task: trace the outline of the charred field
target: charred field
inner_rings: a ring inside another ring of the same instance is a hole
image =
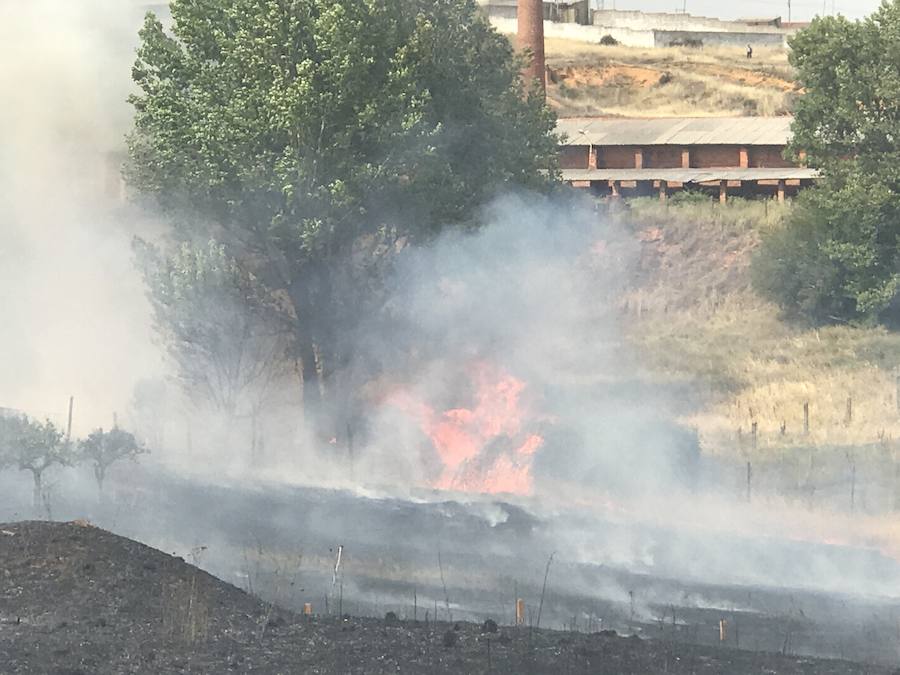
[[[641,546],[655,561],[642,567],[578,562],[580,543],[566,540],[550,513],[536,515],[536,505],[417,496],[410,500],[316,488],[255,489],[195,483],[141,469],[126,482],[140,505],[113,497],[86,507],[76,494],[60,497],[57,519],[88,515],[91,522],[131,538],[121,537],[84,522],[16,522],[0,528],[0,573],[5,581],[0,610],[0,671],[13,673],[176,672],[547,672],[553,668],[575,673],[892,673],[896,660],[897,611],[891,601],[842,593],[741,583],[707,566],[687,575],[665,551],[695,548],[710,558],[710,543],[646,527]],[[888,587],[900,574],[895,562],[874,553],[771,539],[760,542],[755,554],[740,541],[720,541],[721,548],[743,546],[749,565],[769,573],[785,559],[808,571],[811,561],[879,574]],[[636,530],[610,518],[585,531],[582,522],[572,527],[608,542]],[[515,626],[515,598],[526,601],[521,625]],[[541,586],[549,553],[556,551],[545,590]],[[340,568],[335,573],[335,553],[344,542]],[[496,633],[484,631],[488,618],[499,625]]]

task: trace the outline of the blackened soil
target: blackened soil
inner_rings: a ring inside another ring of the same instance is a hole
[[[501,626],[400,621],[394,615],[385,620],[327,617],[304,617],[274,608],[178,558],[83,523],[27,522],[0,526],[0,673],[54,673],[58,674],[129,673],[548,673],[553,672],[611,674],[677,673],[780,674],[891,674],[891,670],[839,661],[825,661],[602,634],[568,633]]]

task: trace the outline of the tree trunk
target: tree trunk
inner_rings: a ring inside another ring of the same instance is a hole
[[[321,410],[322,400],[315,350],[312,340],[304,339],[302,343],[300,356],[302,368],[303,403],[305,416],[308,424],[314,423]]]
[[[42,472],[32,470],[33,478],[33,507],[37,516],[39,517],[41,512],[42,506]]]

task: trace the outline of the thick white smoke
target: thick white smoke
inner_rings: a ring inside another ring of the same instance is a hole
[[[135,231],[152,227],[122,210],[119,166],[131,112],[125,100],[130,90],[130,66],[142,9],[139,3],[39,0],[0,3],[0,100],[0,238],[0,405],[64,423],[69,396],[75,396],[75,433],[112,424],[113,413],[124,414],[136,381],[160,375],[161,361],[150,332],[149,312],[141,281],[133,266],[129,240]]]

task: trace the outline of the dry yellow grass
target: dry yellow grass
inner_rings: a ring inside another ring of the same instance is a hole
[[[705,404],[685,420],[698,430],[705,451],[718,455],[746,452],[753,423],[757,423],[757,451],[759,459],[810,446],[891,446],[900,436],[895,369],[900,362],[900,336],[880,328],[837,326],[811,330],[782,321],[775,307],[759,299],[750,288],[747,271],[757,234],[747,223],[769,226],[784,213],[760,202],[736,202],[725,207],[687,204],[669,208],[668,240],[656,234],[644,244],[662,259],[658,267],[650,271],[628,301],[632,310],[640,297],[640,313],[631,312],[628,324],[629,340],[636,346],[648,371],[655,377],[693,382],[705,389]],[[658,230],[666,212],[648,201],[634,207],[629,219],[640,223],[639,234]],[[803,403],[809,403],[810,426],[808,436],[803,430]],[[681,241],[681,246],[669,249],[667,241]],[[847,398],[852,400],[849,419],[847,413]]]

